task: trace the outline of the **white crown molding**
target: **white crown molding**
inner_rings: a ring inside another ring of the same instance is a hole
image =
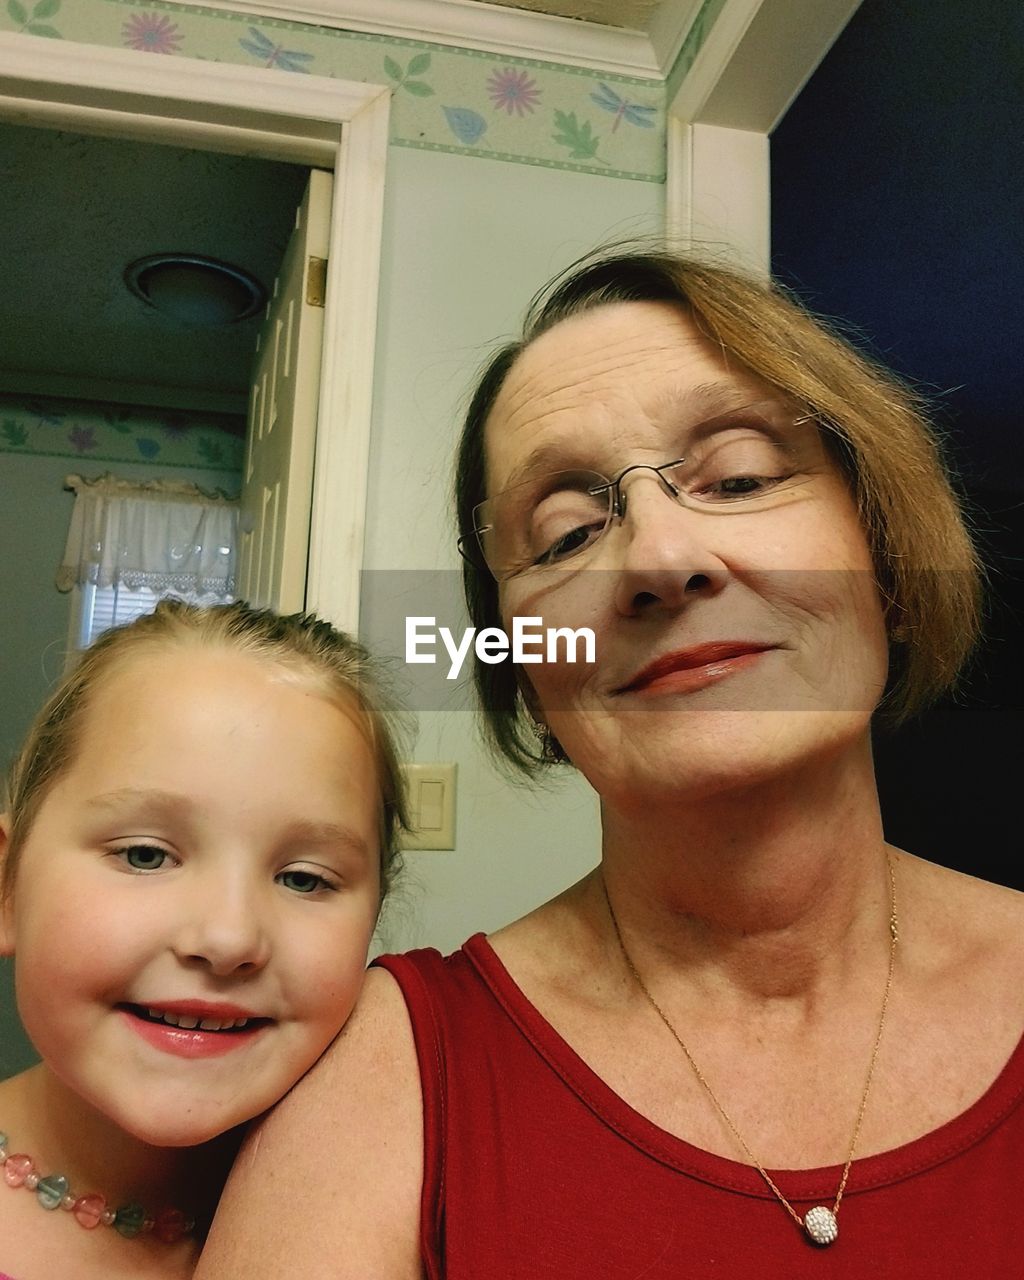
[[[653,53],[663,76],[667,77],[677,59],[692,25],[701,7],[701,0],[675,0],[660,5],[653,15],[649,30],[649,36]]]
[[[84,58],[81,44],[0,31],[0,84],[4,102],[59,101],[89,107],[97,90],[103,93],[102,107],[119,108],[124,97],[133,99],[131,109],[137,113],[141,100],[152,115],[177,120],[189,114],[186,105],[195,99],[195,76],[201,72],[204,89],[202,116],[214,124],[234,125],[237,120],[249,124],[257,115],[262,126],[269,118],[274,126],[293,119],[346,123],[389,93],[386,87],[315,76],[297,76],[290,72],[183,58],[140,58],[135,51],[90,45]],[[65,87],[58,95],[53,85]]]
[[[481,50],[506,56],[527,57],[595,70],[661,80],[666,73],[646,33],[613,28],[586,22],[466,0],[332,0],[217,0],[212,7],[222,10],[372,34]],[[187,4],[208,9],[212,6],[203,0],[183,0]],[[687,13],[693,10],[692,0],[684,0]]]

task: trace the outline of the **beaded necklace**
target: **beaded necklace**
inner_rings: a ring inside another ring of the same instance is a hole
[[[13,1188],[23,1187],[34,1192],[41,1207],[51,1211],[59,1208],[69,1212],[84,1229],[91,1230],[101,1225],[113,1227],[123,1237],[130,1239],[142,1234],[149,1234],[164,1243],[175,1244],[192,1233],[195,1223],[178,1208],[166,1207],[154,1215],[148,1214],[141,1205],[132,1201],[112,1210],[103,1195],[91,1193],[76,1197],[71,1191],[67,1177],[60,1174],[41,1175],[30,1156],[22,1153],[8,1154],[8,1136],[0,1131],[0,1163],[6,1184]]]

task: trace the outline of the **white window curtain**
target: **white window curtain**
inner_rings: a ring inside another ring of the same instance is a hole
[[[212,603],[234,599],[238,502],[221,493],[207,493],[194,484],[159,481],[140,483],[121,480],[109,475],[88,481],[74,474],[66,479],[65,486],[76,494],[65,552],[57,577],[57,587],[64,592],[80,587],[144,589],[157,596],[173,594]]]

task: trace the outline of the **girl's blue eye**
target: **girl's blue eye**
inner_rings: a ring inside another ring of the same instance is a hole
[[[280,873],[277,877],[278,882],[291,891],[301,894],[312,894],[324,889],[331,889],[335,887],[324,877],[311,871],[299,869],[291,869]]]
[[[139,872],[148,872],[160,870],[165,866],[170,856],[166,851],[156,846],[142,845],[135,845],[116,850],[116,854],[131,870]]]

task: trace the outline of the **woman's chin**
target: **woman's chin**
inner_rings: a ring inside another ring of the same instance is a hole
[[[865,709],[838,710],[707,711],[695,716],[665,718],[661,725],[655,717],[648,717],[644,733],[621,731],[599,745],[592,733],[575,742],[569,733],[563,745],[576,765],[607,804],[624,809],[644,809],[706,801],[725,793],[763,787],[818,765],[829,768],[845,752],[860,760],[869,735],[870,715]]]

